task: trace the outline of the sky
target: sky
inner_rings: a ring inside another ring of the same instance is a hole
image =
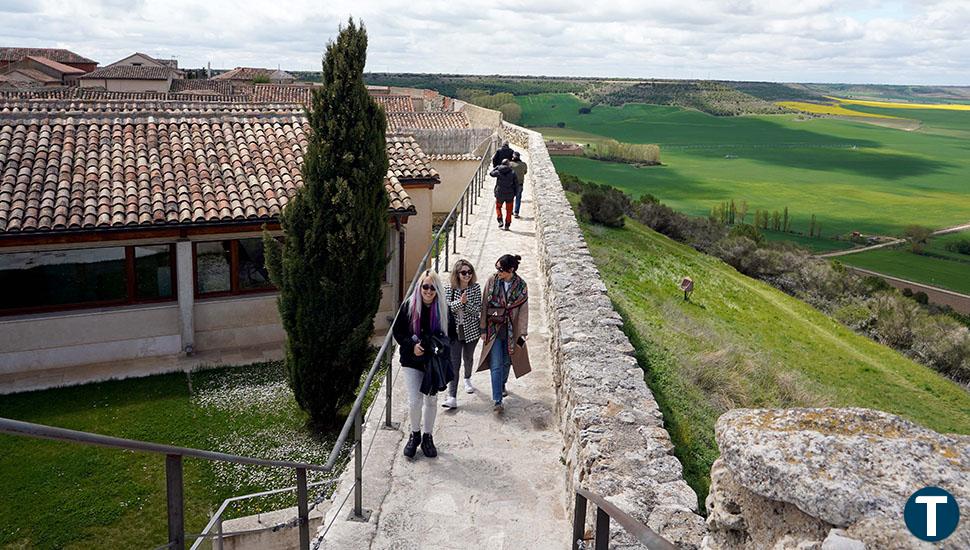
[[[367,71],[439,73],[655,78],[944,85],[970,85],[970,0],[883,1],[867,0],[656,0],[624,1],[552,0],[471,2],[461,1],[284,0],[262,1],[210,0],[0,0],[0,46],[63,47],[106,65],[137,51],[163,58],[176,58],[182,68],[249,66],[318,71],[324,47],[350,15],[363,21],[369,35]]]

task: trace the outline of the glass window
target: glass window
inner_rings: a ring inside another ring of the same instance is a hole
[[[262,238],[238,239],[238,280],[239,290],[246,290],[266,288],[272,288],[265,262]]]
[[[231,241],[200,242],[196,244],[196,274],[197,282],[196,287],[199,294],[231,291]]]
[[[120,247],[100,248],[0,254],[0,310],[42,307],[100,302],[125,301],[127,296],[125,247]]]
[[[152,300],[174,297],[172,274],[172,250],[170,245],[157,245],[153,246],[134,246],[136,292],[136,300]]]

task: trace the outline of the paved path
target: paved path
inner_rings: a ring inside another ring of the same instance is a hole
[[[346,521],[353,502],[352,464],[345,473],[334,499],[337,505],[350,494],[346,506],[338,513],[333,506],[320,532],[333,520],[333,526],[323,539],[320,548],[531,549],[568,547],[571,524],[565,508],[565,466],[561,463],[562,439],[557,423],[543,290],[539,283],[531,185],[526,186],[521,219],[514,219],[510,232],[500,231],[496,225],[491,186],[487,184],[464,239],[459,239],[459,255],[475,265],[481,283],[493,270],[494,262],[505,252],[523,256],[519,272],[530,285],[530,357],[534,371],[521,379],[510,379],[505,413],[501,416],[493,414],[488,372],[475,373],[472,381],[479,390],[470,396],[459,389],[459,409],[450,412],[440,407],[434,434],[439,453],[436,459],[425,458],[419,451],[412,461],[401,455],[408,426],[404,385],[397,378],[394,385],[394,422],[401,422],[400,430],[377,430],[374,444],[364,468],[363,508],[373,510],[368,523]],[[375,433],[370,423],[363,434],[365,445]],[[383,399],[374,404],[382,413]]]

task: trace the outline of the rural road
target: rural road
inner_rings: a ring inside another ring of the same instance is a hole
[[[905,242],[905,239],[896,239],[875,245],[864,247],[826,253],[815,255],[821,258],[829,258],[864,252],[896,245]],[[948,234],[970,229],[970,223],[945,228],[932,232],[933,236]]]

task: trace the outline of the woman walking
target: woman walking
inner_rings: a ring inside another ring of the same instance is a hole
[[[438,456],[432,435],[436,415],[437,391],[443,388],[450,376],[438,381],[433,371],[431,361],[434,354],[447,354],[447,340],[454,331],[449,325],[450,318],[444,292],[437,274],[427,269],[420,277],[420,283],[403,303],[392,328],[393,336],[400,349],[401,371],[408,394],[411,435],[404,449],[404,455],[413,458],[419,444],[426,457]],[[451,373],[450,366],[447,375]]]
[[[459,375],[463,364],[464,390],[469,394],[474,393],[475,389],[471,382],[474,352],[480,335],[481,291],[474,268],[467,260],[459,259],[454,265],[451,271],[451,285],[447,291],[447,300],[455,321],[456,331],[452,336],[450,346],[454,379],[449,384],[449,397],[444,400],[443,407],[452,409],[457,408],[457,391]]]
[[[481,337],[484,341],[483,350],[478,370],[490,370],[492,397],[495,413],[504,412],[503,397],[507,394],[505,390],[510,365],[518,379],[531,371],[526,342],[528,330],[528,293],[527,284],[517,273],[521,256],[505,254],[496,261],[496,273],[487,279],[482,297]]]

